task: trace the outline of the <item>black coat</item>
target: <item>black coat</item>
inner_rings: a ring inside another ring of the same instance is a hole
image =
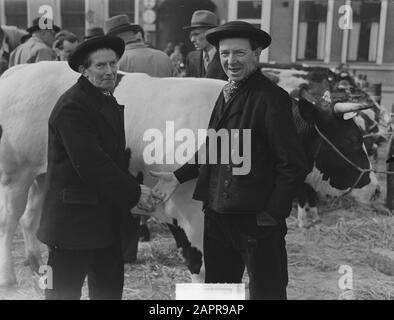
[[[42,242],[52,246],[69,249],[91,249],[108,247],[119,240],[121,219],[122,214],[127,214],[138,202],[140,195],[140,187],[135,178],[128,173],[125,156],[124,107],[117,104],[115,98],[105,96],[85,78],[81,76],[76,84],[61,96],[55,106],[50,116],[48,137],[48,164],[46,180],[46,196],[44,201],[42,218],[37,235]]]
[[[208,78],[219,79],[227,81],[228,78],[223,69],[220,62],[219,52],[216,52],[213,59],[208,65],[207,72],[205,69],[203,59],[203,50],[197,50],[189,53],[186,58],[186,77]]]
[[[202,201],[214,210],[223,213],[247,213],[258,214],[265,211],[278,222],[283,221],[290,213],[293,199],[297,187],[303,182],[308,171],[306,157],[300,141],[297,135],[291,111],[291,103],[288,93],[262,75],[260,71],[256,71],[230,100],[225,104],[223,93],[220,93],[209,122],[209,127],[217,130],[221,128],[229,129],[251,129],[251,169],[248,175],[233,175],[232,170],[236,165],[232,163],[228,164],[204,164],[200,166],[191,164],[186,164],[174,172],[180,183],[199,176],[193,198]],[[224,107],[225,112],[220,116],[220,111]],[[238,140],[243,141],[241,135]]]

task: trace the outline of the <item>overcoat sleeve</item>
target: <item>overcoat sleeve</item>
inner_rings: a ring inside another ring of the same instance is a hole
[[[279,222],[288,217],[292,207],[292,201],[295,195],[295,191],[303,182],[308,172],[307,167],[307,161],[305,153],[300,140],[297,134],[291,111],[291,100],[287,94],[278,94],[268,102],[265,124],[267,131],[268,139],[270,147],[274,154],[276,161],[276,172],[273,192],[266,208],[267,213],[271,215],[277,221]]]
[[[103,150],[100,146],[97,130],[90,114],[87,108],[74,102],[70,102],[64,106],[53,122],[55,131],[59,136],[74,168],[82,180],[93,189],[97,191],[100,195],[121,208],[130,210],[138,203],[141,193],[140,187],[136,179],[118,167],[108,155]]]

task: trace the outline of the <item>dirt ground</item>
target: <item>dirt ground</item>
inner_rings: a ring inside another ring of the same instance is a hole
[[[294,300],[334,300],[346,297],[359,300],[369,299],[394,299],[394,276],[385,275],[368,264],[369,250],[376,247],[394,250],[394,217],[386,214],[382,208],[385,196],[385,175],[379,175],[379,180],[382,187],[382,194],[379,200],[369,205],[360,205],[347,198],[334,201],[321,197],[319,206],[321,222],[308,229],[301,229],[297,227],[296,213],[294,209],[288,220],[287,246],[289,270],[288,298]],[[178,255],[175,242],[166,227],[154,221],[149,221],[152,237],[150,243],[140,243],[137,263],[125,265],[125,282],[123,299],[132,300],[175,300],[175,283],[191,282],[191,276]],[[18,232],[15,237],[13,250],[18,282],[16,288],[0,289],[0,299],[43,299],[43,294],[38,285],[38,277],[23,265],[24,251],[22,234]],[[342,275],[338,271],[343,264],[351,267],[353,275],[353,290],[346,293],[340,289],[338,282]],[[386,151],[382,148],[379,158],[379,163],[374,166],[383,168]],[[83,299],[87,299],[86,285],[83,290]],[[243,280],[247,283],[248,279],[246,273]]]

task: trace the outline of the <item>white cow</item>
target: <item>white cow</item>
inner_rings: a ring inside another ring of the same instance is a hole
[[[35,236],[40,217],[42,200],[42,174],[46,172],[47,136],[47,125],[50,112],[60,96],[75,83],[79,75],[73,71],[64,62],[42,62],[34,64],[18,66],[7,71],[0,79],[0,124],[2,132],[0,143],[0,286],[14,283],[16,279],[13,269],[11,250],[12,239],[19,220],[23,231],[26,250],[26,257],[30,263],[36,264],[41,263],[40,246]],[[118,102],[125,105],[125,121],[126,143],[133,153],[129,169],[133,173],[142,172],[145,178],[144,183],[153,187],[154,182],[147,171],[152,170],[173,170],[180,165],[146,165],[142,159],[143,149],[150,141],[143,141],[143,135],[146,130],[156,128],[165,133],[166,120],[175,121],[175,131],[182,128],[191,128],[197,135],[197,130],[206,128],[212,108],[224,82],[219,80],[204,79],[152,78],[144,74],[125,74],[116,89],[114,94]],[[202,227],[201,203],[191,200],[194,182],[192,180],[179,189],[170,201],[166,203],[164,211],[158,210],[157,214],[161,214],[160,218],[169,222],[175,217],[195,247],[202,250],[202,229],[198,230],[195,226]]]
[[[50,113],[60,95],[75,83],[79,75],[73,71],[63,62],[42,62],[34,64],[17,66],[8,70],[0,79],[0,251],[0,286],[14,283],[16,279],[13,267],[11,251],[12,239],[19,220],[23,230],[27,260],[34,267],[41,263],[40,246],[35,234],[39,223],[43,194],[43,175],[46,171],[47,137],[47,126]],[[132,153],[129,170],[134,174],[142,172],[145,178],[144,183],[152,187],[156,182],[149,176],[149,170],[160,171],[172,171],[182,164],[162,165],[147,165],[143,158],[144,149],[150,142],[143,139],[144,133],[155,128],[164,133],[166,129],[166,121],[173,121],[175,132],[184,128],[191,129],[197,138],[199,129],[206,129],[212,109],[221,89],[225,83],[221,80],[184,78],[152,78],[144,74],[124,74],[115,90],[114,94],[118,102],[125,105],[125,122],[126,144]],[[170,200],[156,210],[153,215],[166,222],[171,222],[175,218],[184,230],[192,246],[202,251],[203,221],[200,202],[192,200],[195,181],[190,181],[180,186]],[[169,155],[183,142],[177,141],[173,147],[168,150]],[[202,279],[202,272],[193,278]],[[164,138],[165,146],[168,141]]]

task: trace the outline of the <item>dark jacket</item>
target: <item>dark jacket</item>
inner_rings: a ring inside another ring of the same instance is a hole
[[[223,213],[248,213],[257,214],[266,212],[278,222],[283,221],[290,213],[296,188],[303,182],[307,173],[307,163],[305,154],[296,132],[291,111],[291,103],[288,93],[262,75],[260,71],[256,71],[229,101],[225,104],[223,93],[220,93],[209,122],[209,128],[220,129],[251,129],[251,171],[246,175],[233,175],[232,170],[236,165],[230,161],[230,164],[203,164],[199,166],[195,164],[186,164],[174,172],[180,183],[189,180],[198,176],[196,187],[193,197],[197,200],[201,200],[213,210]],[[219,112],[224,107],[225,112],[219,117]],[[241,135],[238,141],[243,141]]]
[[[203,50],[197,50],[189,53],[186,58],[186,65],[185,63],[186,71],[186,77],[208,78],[219,79],[227,81],[228,77],[223,70],[220,61],[219,53],[217,51],[212,61],[208,65],[207,71],[205,71],[203,59]]]
[[[125,157],[124,107],[117,104],[115,98],[105,96],[85,78],[81,76],[76,84],[61,96],[55,106],[50,116],[48,138],[48,164],[46,180],[46,196],[44,201],[42,218],[37,235],[42,242],[49,245],[69,249],[91,249],[108,247],[119,239],[121,219],[121,215],[126,213],[137,204],[140,196],[140,187],[135,178],[128,173]]]

